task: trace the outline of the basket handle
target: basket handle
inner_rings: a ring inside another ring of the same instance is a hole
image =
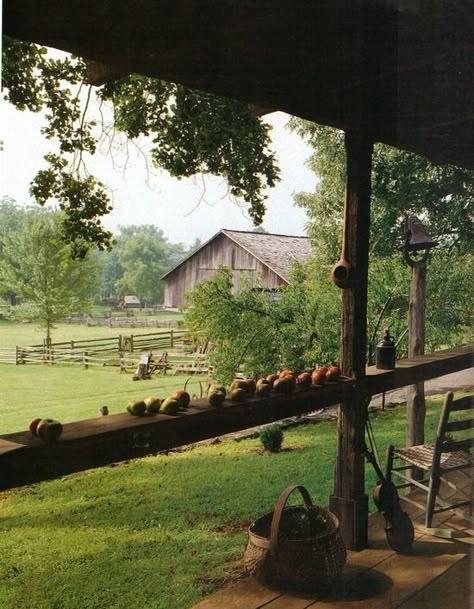
[[[280,523],[283,510],[289,497],[295,490],[299,491],[303,498],[306,510],[310,511],[313,505],[310,495],[306,488],[300,485],[290,485],[282,492],[277,502],[274,512],[271,525],[270,542],[270,552],[275,553],[277,548]]]

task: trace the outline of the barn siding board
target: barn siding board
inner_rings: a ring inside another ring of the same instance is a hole
[[[185,304],[184,294],[194,288],[197,283],[211,278],[220,266],[231,268],[233,272],[235,285],[237,289],[242,278],[246,273],[260,274],[266,288],[274,289],[287,284],[286,280],[261,260],[258,255],[254,255],[247,248],[242,246],[222,230],[201,248],[165,276],[164,306],[176,308]],[[307,240],[305,238],[264,235],[260,237],[263,241],[273,237],[280,239],[291,239],[299,242]],[[258,242],[259,236],[236,231],[227,231],[231,235],[244,236]],[[299,257],[297,252],[294,257]]]

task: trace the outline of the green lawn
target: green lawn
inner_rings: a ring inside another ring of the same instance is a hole
[[[150,395],[165,397],[177,389],[182,388],[189,377],[183,375],[175,376],[154,375],[151,380],[132,382],[132,373],[120,373],[118,368],[90,368],[86,370],[80,367],[60,366],[50,366],[38,364],[19,366],[8,364],[0,364],[0,434],[27,429],[30,420],[35,417],[59,419],[62,423],[98,416],[99,406],[106,404],[111,413],[125,411],[128,401],[132,399],[142,399]],[[190,379],[186,390],[200,396],[199,377]],[[206,387],[206,379],[202,379],[204,391]]]
[[[285,432],[284,451],[276,455],[263,454],[258,440],[228,441],[215,445],[197,447],[187,452],[144,458],[6,492],[0,494],[0,608],[5,609],[186,609],[233,577],[239,576],[247,526],[254,518],[272,509],[281,490],[290,483],[305,484],[318,504],[326,504],[332,488],[336,430],[335,421],[294,427]],[[405,429],[405,409],[401,407],[376,414],[373,424],[381,455],[389,442],[403,443]],[[427,438],[434,436],[441,400],[428,399]],[[376,478],[368,468],[367,488],[369,495]]]
[[[120,373],[118,367],[91,367],[87,370],[79,366],[30,364],[19,366],[11,364],[0,364],[0,434],[26,429],[31,419],[37,416],[43,418],[55,418],[65,422],[97,416],[100,405],[106,404],[111,412],[124,411],[129,400],[141,398],[154,394],[164,398],[176,389],[183,388],[187,376],[166,376],[156,375],[149,381],[132,382],[132,373]],[[0,348],[13,348],[18,345],[41,343],[43,336],[42,331],[32,324],[16,324],[8,321],[0,320]],[[59,324],[53,335],[53,340],[78,340],[99,337],[147,333],[147,329],[89,328],[84,326]],[[197,379],[192,378],[188,384],[188,391],[200,395],[200,387]]]

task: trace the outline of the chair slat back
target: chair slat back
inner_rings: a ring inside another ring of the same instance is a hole
[[[473,449],[474,445],[474,438],[466,438],[466,439],[455,441],[446,441],[442,443],[441,448],[441,452],[465,451],[468,452]]]
[[[441,452],[450,452],[460,450],[468,451],[472,449],[474,442],[474,438],[473,434],[465,434],[459,439],[452,437],[452,433],[463,431],[472,431],[474,428],[474,417],[460,419],[452,421],[449,420],[451,412],[472,410],[474,406],[474,396],[467,396],[454,400],[453,392],[448,392],[441,414],[438,429],[436,444],[437,450]]]
[[[470,429],[474,427],[474,418],[469,419],[465,419],[449,422],[446,424],[445,428],[446,432],[453,432],[466,430]]]
[[[451,402],[450,411],[456,411],[463,410],[474,409],[474,396],[465,396]]]

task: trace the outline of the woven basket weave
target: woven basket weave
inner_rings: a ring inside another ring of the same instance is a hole
[[[308,491],[303,486],[293,485],[286,488],[279,497],[274,511],[259,518],[251,524],[248,530],[248,540],[244,556],[244,564],[246,572],[260,579],[274,579],[304,588],[315,588],[332,586],[342,574],[346,560],[346,550],[340,533],[338,519],[328,510],[313,505]],[[304,506],[285,507],[289,497],[296,489],[300,492],[304,501]]]

